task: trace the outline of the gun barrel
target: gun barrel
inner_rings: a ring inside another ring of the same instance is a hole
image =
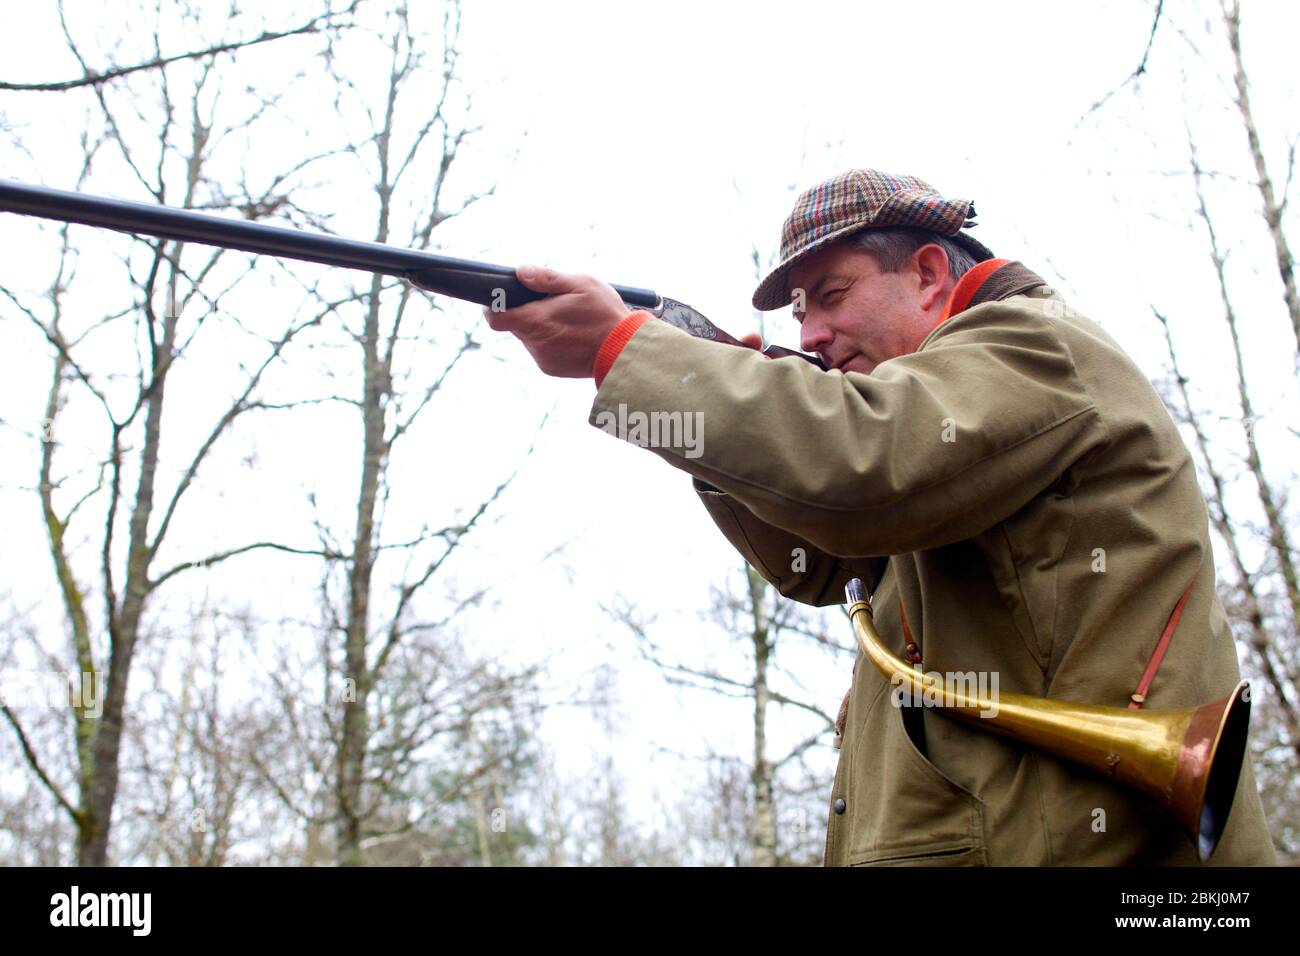
[[[401,277],[429,290],[492,306],[504,292],[504,307],[513,307],[545,296],[518,284],[514,268],[439,255],[372,242],[349,239],[167,206],[103,197],[0,179],[0,210],[8,212],[176,240]],[[659,296],[651,290],[622,286],[613,286],[628,305],[652,308],[658,304]]]

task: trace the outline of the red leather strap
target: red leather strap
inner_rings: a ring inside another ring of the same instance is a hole
[[[919,647],[916,643],[907,620],[902,598],[900,594],[899,601],[899,613],[906,644],[906,652],[910,663],[918,664],[922,661]]]
[[[1172,612],[1135,691],[1131,696],[1128,706],[1131,709],[1140,709],[1145,699],[1165,653],[1170,643],[1190,594],[1196,576],[1194,575]]]

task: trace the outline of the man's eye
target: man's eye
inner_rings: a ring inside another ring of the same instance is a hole
[[[832,299],[832,298],[837,296],[845,290],[843,289],[838,289],[834,290],[830,290],[822,294],[822,304],[824,305],[829,303]]]

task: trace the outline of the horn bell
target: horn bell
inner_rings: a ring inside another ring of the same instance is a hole
[[[1241,680],[1229,696],[1197,707],[1146,711],[1139,709],[1086,704],[1005,692],[990,699],[946,688],[931,675],[924,674],[889,651],[874,626],[874,618],[861,581],[855,578],[846,588],[850,616],[860,650],[893,685],[904,687],[913,700],[943,701],[934,708],[954,718],[1088,768],[1117,783],[1146,794],[1170,814],[1195,845],[1201,863],[1209,860],[1226,827],[1245,753],[1251,706],[1249,683]]]

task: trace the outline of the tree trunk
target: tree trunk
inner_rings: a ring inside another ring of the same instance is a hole
[[[1164,329],[1168,352],[1182,404],[1196,439],[1196,445],[1211,481],[1212,491],[1207,497],[1211,518],[1225,544],[1237,578],[1237,586],[1251,635],[1251,646],[1257,655],[1265,678],[1275,693],[1291,738],[1300,755],[1300,716],[1286,689],[1292,681],[1285,674],[1285,662],[1275,666],[1272,655],[1272,642],[1264,621],[1255,575],[1247,569],[1237,529],[1226,510],[1226,485],[1211,455],[1209,442],[1191,402],[1186,379],[1181,372],[1168,321],[1157,310],[1156,315]]]
[[[1247,76],[1245,70],[1240,37],[1240,10],[1236,0],[1222,6],[1234,63],[1234,82],[1237,93],[1235,101],[1241,116],[1257,178],[1256,182],[1263,203],[1261,212],[1266,223],[1274,246],[1275,257],[1283,287],[1283,296],[1297,344],[1297,352],[1300,357],[1300,297],[1297,293],[1293,259],[1283,227],[1283,210],[1285,195],[1279,205],[1263,154],[1259,135],[1250,104]]]
[[[107,846],[119,777],[119,756],[129,675],[142,615],[151,589],[147,574],[152,557],[147,533],[153,508],[160,444],[166,379],[176,339],[177,315],[165,315],[162,336],[152,367],[153,380],[148,392],[143,446],[140,457],[140,473],[130,519],[126,584],[120,610],[112,615],[109,626],[111,648],[103,710],[93,749],[93,781],[79,853],[79,863],[84,866],[107,866]],[[155,321],[151,311],[146,321]]]
[[[1254,478],[1258,495],[1267,523],[1269,544],[1278,565],[1291,611],[1293,627],[1300,619],[1300,577],[1297,573],[1289,532],[1276,495],[1264,472],[1255,432],[1256,418],[1248,386],[1235,311],[1227,286],[1224,255],[1221,250],[1202,187],[1203,173],[1189,133],[1189,145],[1191,149],[1193,177],[1200,215],[1207,227],[1211,254],[1227,325],[1233,345],[1238,396],[1242,427],[1247,450],[1247,464]]]
[[[773,769],[766,759],[766,716],[769,694],[767,679],[768,660],[771,647],[769,640],[769,624],[764,599],[767,584],[752,568],[746,568],[755,659],[754,728],[754,765],[752,777],[754,792],[754,816],[751,863],[754,866],[774,867],[776,841],[773,796]]]

